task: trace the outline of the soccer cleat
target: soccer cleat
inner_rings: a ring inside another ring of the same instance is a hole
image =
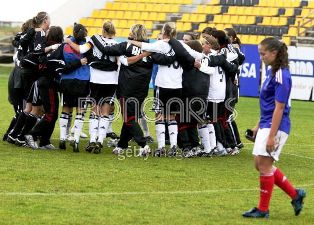
[[[7,141],[8,135],[8,133],[5,133],[3,136],[2,140],[5,141]]]
[[[113,154],[118,155],[123,154],[124,153],[124,149],[123,149],[120,147],[115,147],[112,151]]]
[[[68,136],[67,134],[67,139],[70,143],[74,141],[75,140],[74,137],[69,134]]]
[[[212,152],[210,151],[211,152],[207,152],[203,150],[203,151],[200,152],[196,155],[199,157],[212,157]]]
[[[183,157],[186,158],[191,158],[195,156],[194,150],[192,149],[187,148],[183,150]]]
[[[36,141],[34,139],[32,135],[25,135],[25,141],[33,150],[38,149],[38,145]]]
[[[12,144],[15,144],[16,140],[16,137],[10,134],[8,134],[7,141]]]
[[[119,140],[120,139],[111,139],[107,141],[107,146],[110,147],[117,147]]]
[[[172,148],[168,151],[167,155],[168,157],[172,157],[176,156],[177,152],[177,146],[172,146]]]
[[[119,136],[114,132],[110,132],[106,134],[106,137],[108,137],[112,139],[119,139]]]
[[[154,152],[154,156],[156,157],[160,157],[165,155],[166,151],[165,147],[160,148],[162,149],[158,149]]]
[[[202,154],[200,153],[204,150],[200,147],[202,146],[199,146],[195,147],[192,149],[194,153],[194,156],[196,156],[200,154]]]
[[[150,136],[146,136],[145,138],[147,143],[153,143],[154,141],[154,139]]]
[[[55,146],[51,144],[49,144],[39,147],[39,149],[52,150],[56,150],[56,147]]]
[[[233,156],[237,155],[241,152],[240,151],[238,147],[234,147],[236,148],[233,148],[231,152],[229,154]]]
[[[220,149],[216,148],[213,150],[213,155],[216,156],[224,156],[228,155],[227,150],[223,148],[224,149]]]
[[[250,210],[242,214],[243,217],[250,218],[269,218],[269,211],[264,212],[259,210],[257,207],[255,207]]]
[[[150,147],[147,145],[146,145],[142,148],[140,148],[139,154],[136,156],[142,157],[146,157],[151,151],[150,152]]]
[[[85,149],[87,152],[91,153],[95,148],[96,147],[96,143],[94,142],[89,142]]]
[[[79,143],[78,142],[74,142],[72,148],[73,146],[73,151],[74,153],[78,153],[79,151]]]
[[[298,216],[302,210],[303,206],[303,201],[306,196],[306,192],[302,189],[296,189],[297,193],[297,197],[293,200],[292,199],[291,203],[294,209],[295,215]]]
[[[64,140],[60,140],[59,143],[59,149],[65,150],[66,148],[66,141]]]
[[[243,148],[244,146],[244,144],[242,142],[236,145],[236,146],[239,150]]]
[[[25,137],[20,135],[18,135],[17,139],[16,137],[15,145],[19,146],[23,146],[25,143]]]
[[[95,145],[94,150],[94,154],[99,154],[100,153],[103,146],[102,145],[100,142],[97,142]]]

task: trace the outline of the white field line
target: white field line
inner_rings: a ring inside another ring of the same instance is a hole
[[[56,197],[65,196],[75,196],[79,197],[84,196],[121,196],[144,195],[186,195],[209,194],[215,193],[238,192],[255,192],[260,190],[257,188],[248,188],[246,189],[210,189],[206,190],[184,191],[161,191],[133,192],[49,192],[45,193],[39,192],[0,192],[0,196],[53,196],[51,197],[58,196]],[[307,184],[303,185],[298,185],[298,187],[300,187],[309,188],[309,189],[314,187],[314,184]]]

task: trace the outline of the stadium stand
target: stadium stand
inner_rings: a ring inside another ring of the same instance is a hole
[[[145,24],[151,38],[156,38],[157,34],[160,33],[161,24],[167,21],[176,21],[177,30],[180,32],[200,32],[206,27],[214,27],[221,29],[228,27],[233,27],[238,33],[241,39],[244,44],[257,44],[263,39],[268,36],[276,36],[280,37],[289,45],[305,39],[308,36],[314,34],[311,30],[314,25],[314,1],[296,0],[221,0],[202,1],[207,3],[197,4],[194,3],[201,1],[186,0],[116,0],[112,2],[107,2],[103,9],[95,9],[92,13],[90,17],[83,18],[79,21],[89,29],[89,36],[101,32],[101,28],[104,21],[109,20],[113,21],[117,29],[117,37],[127,37],[129,33],[129,28],[135,23],[140,23]],[[71,34],[73,28],[69,26],[66,30],[66,34]]]

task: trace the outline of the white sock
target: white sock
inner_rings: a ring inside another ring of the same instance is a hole
[[[74,132],[74,129],[73,132],[69,130],[72,128],[71,127],[72,121],[72,112],[71,112],[67,115],[69,115],[68,120],[67,128],[66,133],[67,136],[70,135],[70,132],[72,133],[75,133]]]
[[[223,145],[221,145],[223,144],[218,141],[217,142],[217,147],[219,151],[220,149],[220,151],[224,149],[225,149]]]
[[[92,113],[90,115],[89,127],[90,141],[91,142],[96,142],[97,137],[98,133],[99,120],[97,115],[96,115]]]
[[[176,146],[177,146],[177,142],[178,130],[178,126],[176,121],[174,119],[173,121],[169,121],[168,123],[169,137],[171,147]]]
[[[84,115],[80,113],[79,112],[76,116],[74,124],[74,136],[75,142],[79,143],[80,135],[83,127],[84,119]]]
[[[67,128],[69,120],[69,114],[62,112],[59,120],[60,134],[60,140],[66,140],[67,136]]]
[[[155,126],[157,139],[158,147],[158,149],[160,149],[164,147],[165,147],[165,123],[160,121],[158,121]]]
[[[140,124],[144,134],[144,137],[150,136],[150,134],[146,119],[144,115],[140,118],[139,119],[139,124]]]
[[[213,124],[208,124],[207,126],[209,134],[210,142],[211,149],[213,149],[217,146],[216,139],[215,130]]]
[[[204,147],[204,151],[207,153],[209,153],[210,152],[212,148],[211,147],[209,131],[207,126],[206,124],[204,125],[199,127],[198,131],[201,141],[201,142]]]
[[[112,114],[109,114],[109,124],[107,129],[107,133],[112,133],[113,132],[112,128],[112,124],[114,119],[114,113],[110,113]]]
[[[105,117],[100,117],[99,121],[98,134],[98,143],[99,141],[102,145],[104,139],[106,138],[106,134],[108,133],[108,128],[110,124],[110,119],[108,117],[104,116]]]

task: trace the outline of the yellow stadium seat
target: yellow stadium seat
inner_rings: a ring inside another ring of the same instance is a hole
[[[121,19],[125,18],[124,15],[124,11],[116,11],[115,18]]]
[[[112,11],[108,11],[107,16],[107,18],[113,19],[117,17],[114,16],[116,15],[116,11],[110,10]]]
[[[177,22],[176,25],[176,29],[179,31],[183,31],[184,22]]]
[[[207,23],[200,23],[199,26],[198,31],[200,32],[207,27]]]
[[[132,17],[131,15],[130,19],[139,19],[140,17],[140,12],[133,12]]]
[[[284,36],[283,35],[282,40],[285,44],[289,46],[290,44],[291,46],[291,38],[286,36]]]
[[[186,31],[190,31],[192,28],[192,26],[190,22],[185,22],[183,26],[183,30]]]
[[[157,20],[161,21],[165,21],[166,19],[166,13],[158,13]]]
[[[140,18],[142,20],[149,20],[150,19],[149,16],[149,12],[142,12]]]
[[[74,27],[71,26],[67,27],[65,31],[65,35],[72,35],[73,33],[73,28]]]
[[[120,28],[129,28],[128,23],[128,21],[126,20],[120,20],[119,25]]]
[[[197,22],[205,22],[206,20],[206,14],[199,14],[197,20]],[[192,20],[191,22],[193,22]]]
[[[272,17],[271,20],[270,25],[275,26],[279,24],[279,17]]]
[[[88,35],[91,36],[97,34],[97,28],[93,27],[89,27],[87,28],[88,32]]]
[[[154,21],[159,20],[157,19],[158,15],[157,12],[152,12],[149,14],[149,18]]]
[[[128,10],[132,11],[136,11],[137,9],[137,7],[135,3],[130,3],[128,9]]]
[[[135,12],[129,11],[125,11],[124,16],[125,19],[129,19],[132,18],[132,14]]]
[[[249,35],[242,35],[241,38],[241,42],[244,44],[248,44],[249,42]]]
[[[81,24],[85,26],[87,25],[87,18],[81,18],[79,22]]]
[[[107,2],[105,6],[105,9],[109,10],[113,10],[114,3],[112,2]]]
[[[246,21],[245,20],[246,24],[255,24],[256,18],[255,16],[247,16]]]
[[[283,26],[287,25],[288,21],[286,17],[279,17],[279,21],[278,25]]]
[[[239,16],[238,19],[238,23],[241,24],[246,24],[246,22],[247,16]]]
[[[220,4],[220,0],[212,0],[207,4],[214,5],[219,5]]]
[[[119,8],[116,10],[121,10],[125,11],[129,10],[129,4],[127,3],[121,3]]]
[[[234,15],[238,13],[237,12],[238,7],[236,6],[230,6],[228,10],[228,14]]]
[[[94,18],[87,18],[86,26],[90,26],[88,27],[94,26],[95,20]]]
[[[297,36],[297,27],[289,27],[288,34],[286,35],[291,36]]]
[[[307,8],[309,8],[314,9],[314,1],[308,1],[308,5]]]
[[[214,18],[213,22],[216,23],[220,23],[222,20],[222,15],[215,15]]]
[[[160,4],[155,4],[153,8],[152,7],[151,11],[156,12],[162,12],[162,6],[164,5]]]
[[[197,8],[196,13],[205,13],[206,11],[206,6],[204,5],[198,5]]]
[[[179,21],[190,21],[190,14],[183,14],[181,20]],[[196,14],[191,14],[191,18],[192,17],[196,16]]]
[[[293,16],[294,14],[294,8],[287,8],[286,7],[284,16],[289,17]]]
[[[152,29],[153,27],[153,22],[151,21],[144,21],[145,27],[148,29]]]
[[[123,37],[128,37],[130,32],[130,30],[128,29],[123,29],[122,36]]]
[[[261,25],[271,25],[271,17],[263,17],[263,21],[262,21]]]
[[[238,24],[239,16],[235,15],[231,16],[230,17],[230,23],[234,24]]]
[[[269,10],[267,14],[269,16],[277,16],[278,14],[278,8],[269,8]]]
[[[93,10],[92,15],[93,18],[101,18],[99,17],[100,15],[100,10]]]
[[[135,23],[136,25],[136,21],[134,20],[128,20],[127,25],[127,27],[131,28]]]
[[[221,13],[221,6],[207,6],[207,8],[208,10],[203,13],[208,14],[206,13],[210,14],[217,14]]]
[[[106,10],[101,10],[100,14],[100,18],[108,18],[108,11]]]
[[[257,40],[257,36],[255,35],[250,35],[249,40],[249,44],[257,44],[258,43]]]
[[[154,30],[152,33],[151,38],[156,39],[157,39],[157,36],[162,32],[159,30]]]
[[[222,15],[221,23],[229,23],[230,21],[230,15]]]
[[[99,27],[101,27],[103,24],[103,20],[101,19],[96,19],[94,23],[94,26]]]

